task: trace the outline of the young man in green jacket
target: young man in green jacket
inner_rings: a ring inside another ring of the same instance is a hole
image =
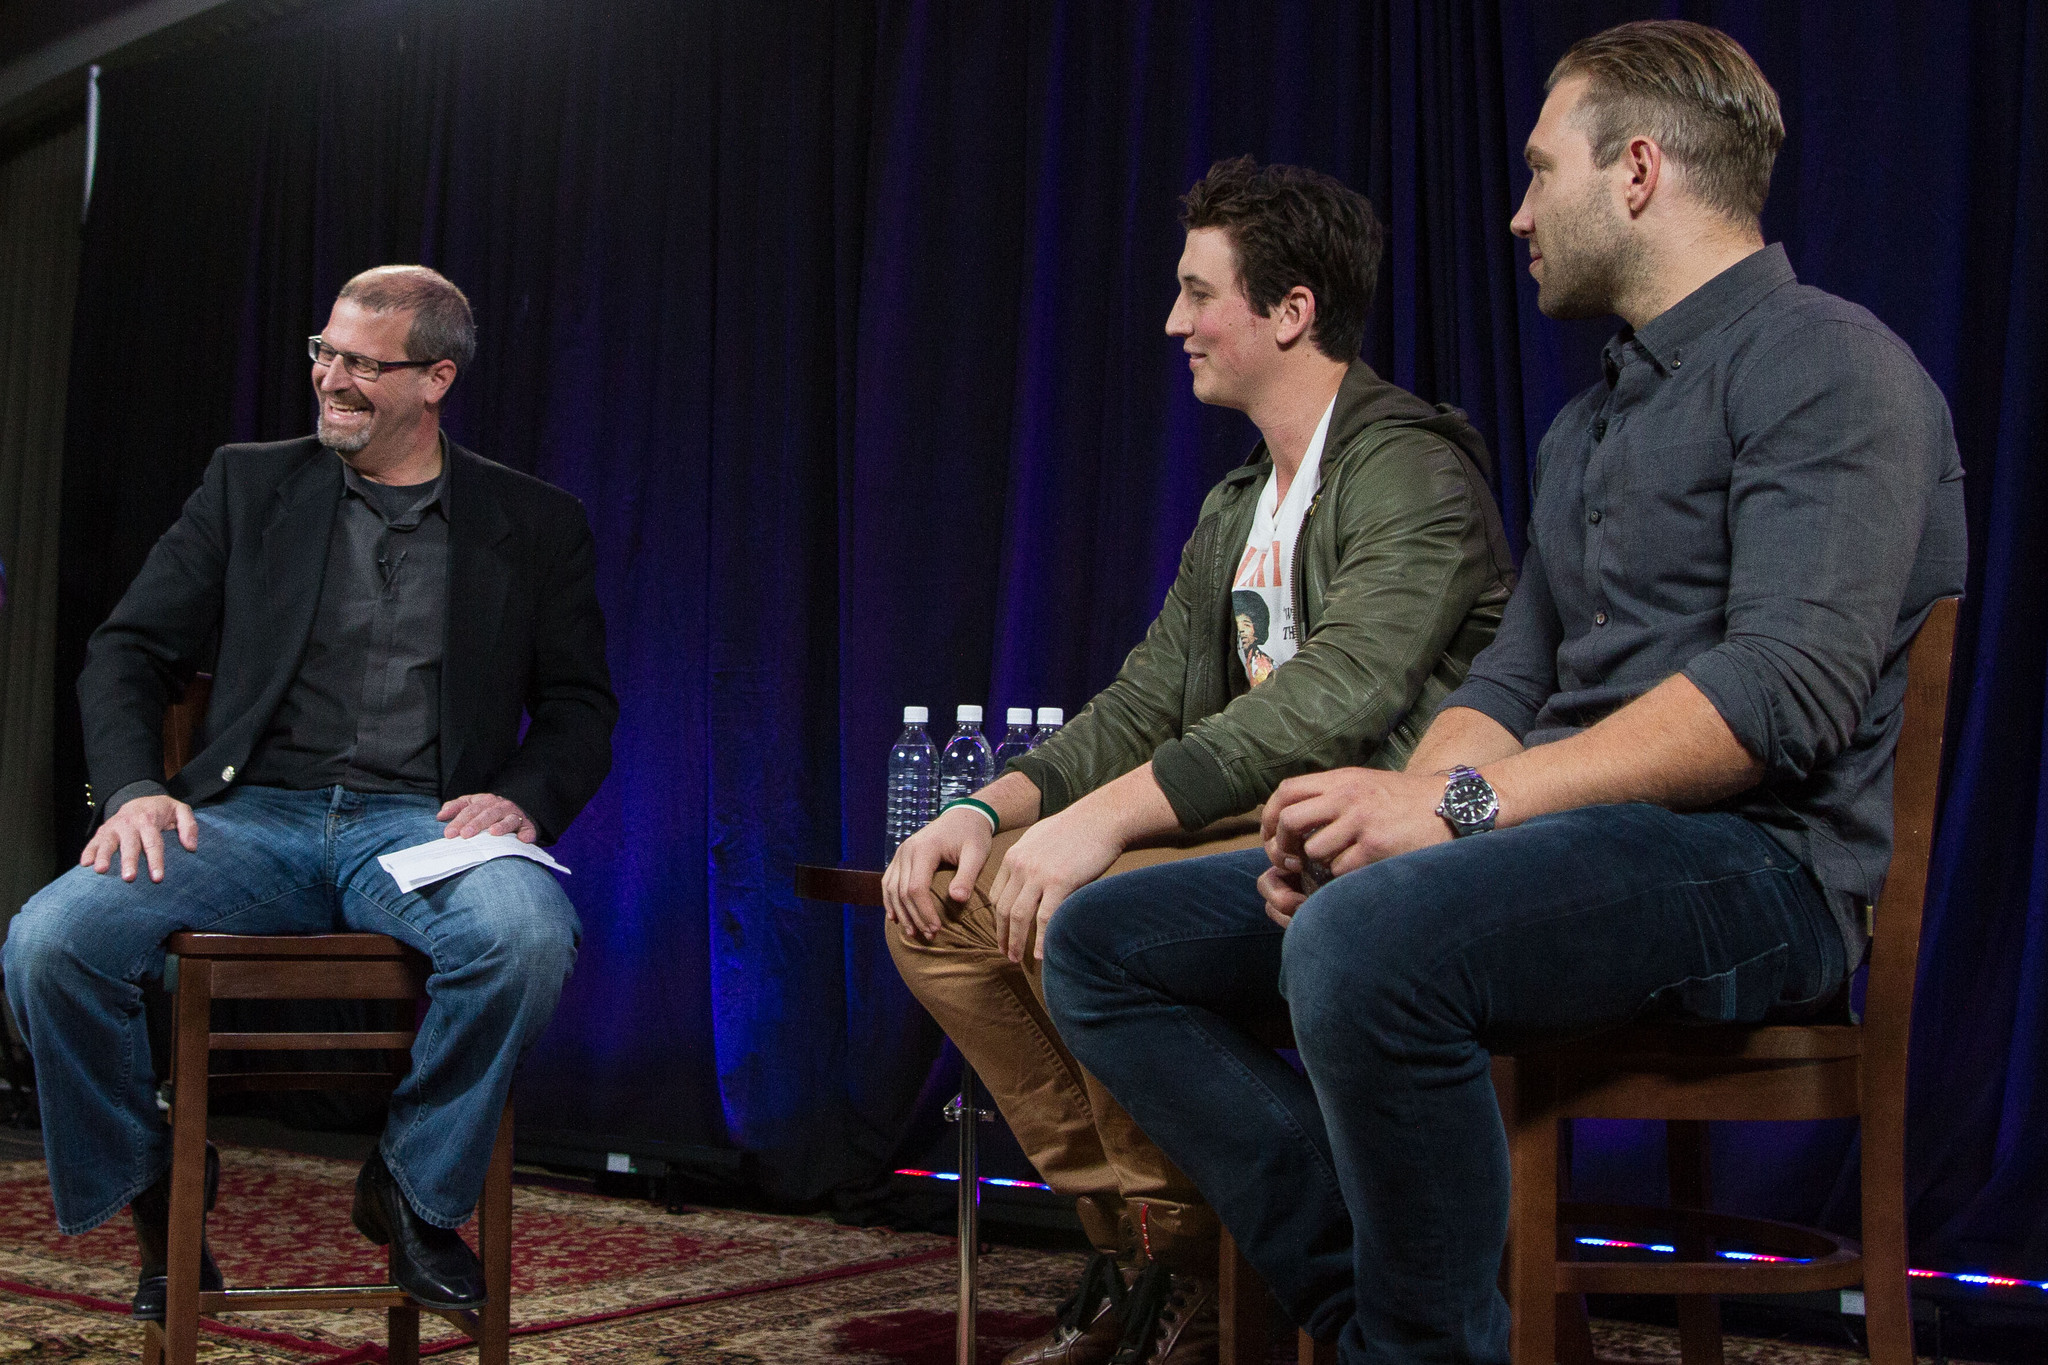
[[[1187,239],[1167,330],[1186,350],[1197,399],[1245,411],[1263,435],[1248,460],[1208,494],[1164,607],[1115,680],[1053,738],[902,844],[884,879],[893,953],[905,979],[989,1087],[1023,1147],[1053,1188],[1072,1195],[1097,1253],[1053,1333],[1010,1354],[1009,1365],[1106,1363],[1127,1340],[1137,1359],[1210,1363],[1216,1356],[1213,1280],[1218,1224],[1196,1190],[1070,1056],[1044,1009],[1036,945],[1063,898],[1097,878],[1135,865],[1253,843],[1257,822],[1244,819],[1287,777],[1359,763],[1396,770],[1498,624],[1513,578],[1481,438],[1462,417],[1386,383],[1358,358],[1381,258],[1381,231],[1367,200],[1315,171],[1239,160],[1218,163],[1183,199]],[[1206,1291],[1174,1304],[1126,1300],[1119,1257],[1201,1279]],[[935,888],[940,867],[958,872]]]

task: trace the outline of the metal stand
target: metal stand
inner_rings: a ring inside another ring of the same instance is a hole
[[[992,1113],[977,1106],[974,1070],[963,1062],[959,1092],[943,1110],[943,1118],[958,1125],[957,1140],[958,1203],[958,1303],[955,1340],[955,1365],[976,1365],[976,1346],[978,1225],[980,1201],[976,1123],[992,1121]]]

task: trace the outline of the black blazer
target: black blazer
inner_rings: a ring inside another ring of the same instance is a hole
[[[331,528],[344,489],[341,459],[309,437],[287,442],[224,446],[107,621],[93,634],[78,685],[90,782],[101,796],[143,779],[163,781],[162,717],[218,637],[213,689],[191,761],[168,783],[171,794],[196,805],[225,791],[267,729],[298,667],[316,615]],[[489,791],[520,804],[548,843],[556,840],[595,792],[610,767],[610,737],[618,712],[606,664],[603,618],[595,594],[594,541],[581,505],[569,494],[449,443],[449,607],[440,685],[440,787],[443,797]],[[523,711],[531,720],[523,740],[518,733]]]

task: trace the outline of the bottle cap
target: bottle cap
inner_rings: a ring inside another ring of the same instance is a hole
[[[927,722],[929,718],[928,708],[921,706],[905,706],[902,719],[908,724],[922,724]]]
[[[1042,725],[1063,725],[1063,709],[1056,707],[1039,707],[1037,713],[1037,724]]]
[[[979,724],[983,718],[983,710],[979,705],[969,704],[962,704],[957,707],[956,714],[956,721],[961,724],[972,723]]]
[[[1029,707],[1012,707],[1007,709],[1006,718],[1006,723],[1013,726],[1020,725],[1028,725],[1032,723],[1032,713]]]

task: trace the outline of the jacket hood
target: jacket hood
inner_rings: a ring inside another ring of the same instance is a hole
[[[1446,404],[1433,405],[1381,377],[1363,360],[1352,361],[1337,395],[1324,448],[1324,466],[1342,457],[1351,442],[1369,427],[1390,421],[1428,431],[1445,439],[1461,451],[1485,480],[1492,481],[1493,462],[1484,440],[1459,409]],[[1247,469],[1271,462],[1265,442],[1261,439],[1242,467]]]

